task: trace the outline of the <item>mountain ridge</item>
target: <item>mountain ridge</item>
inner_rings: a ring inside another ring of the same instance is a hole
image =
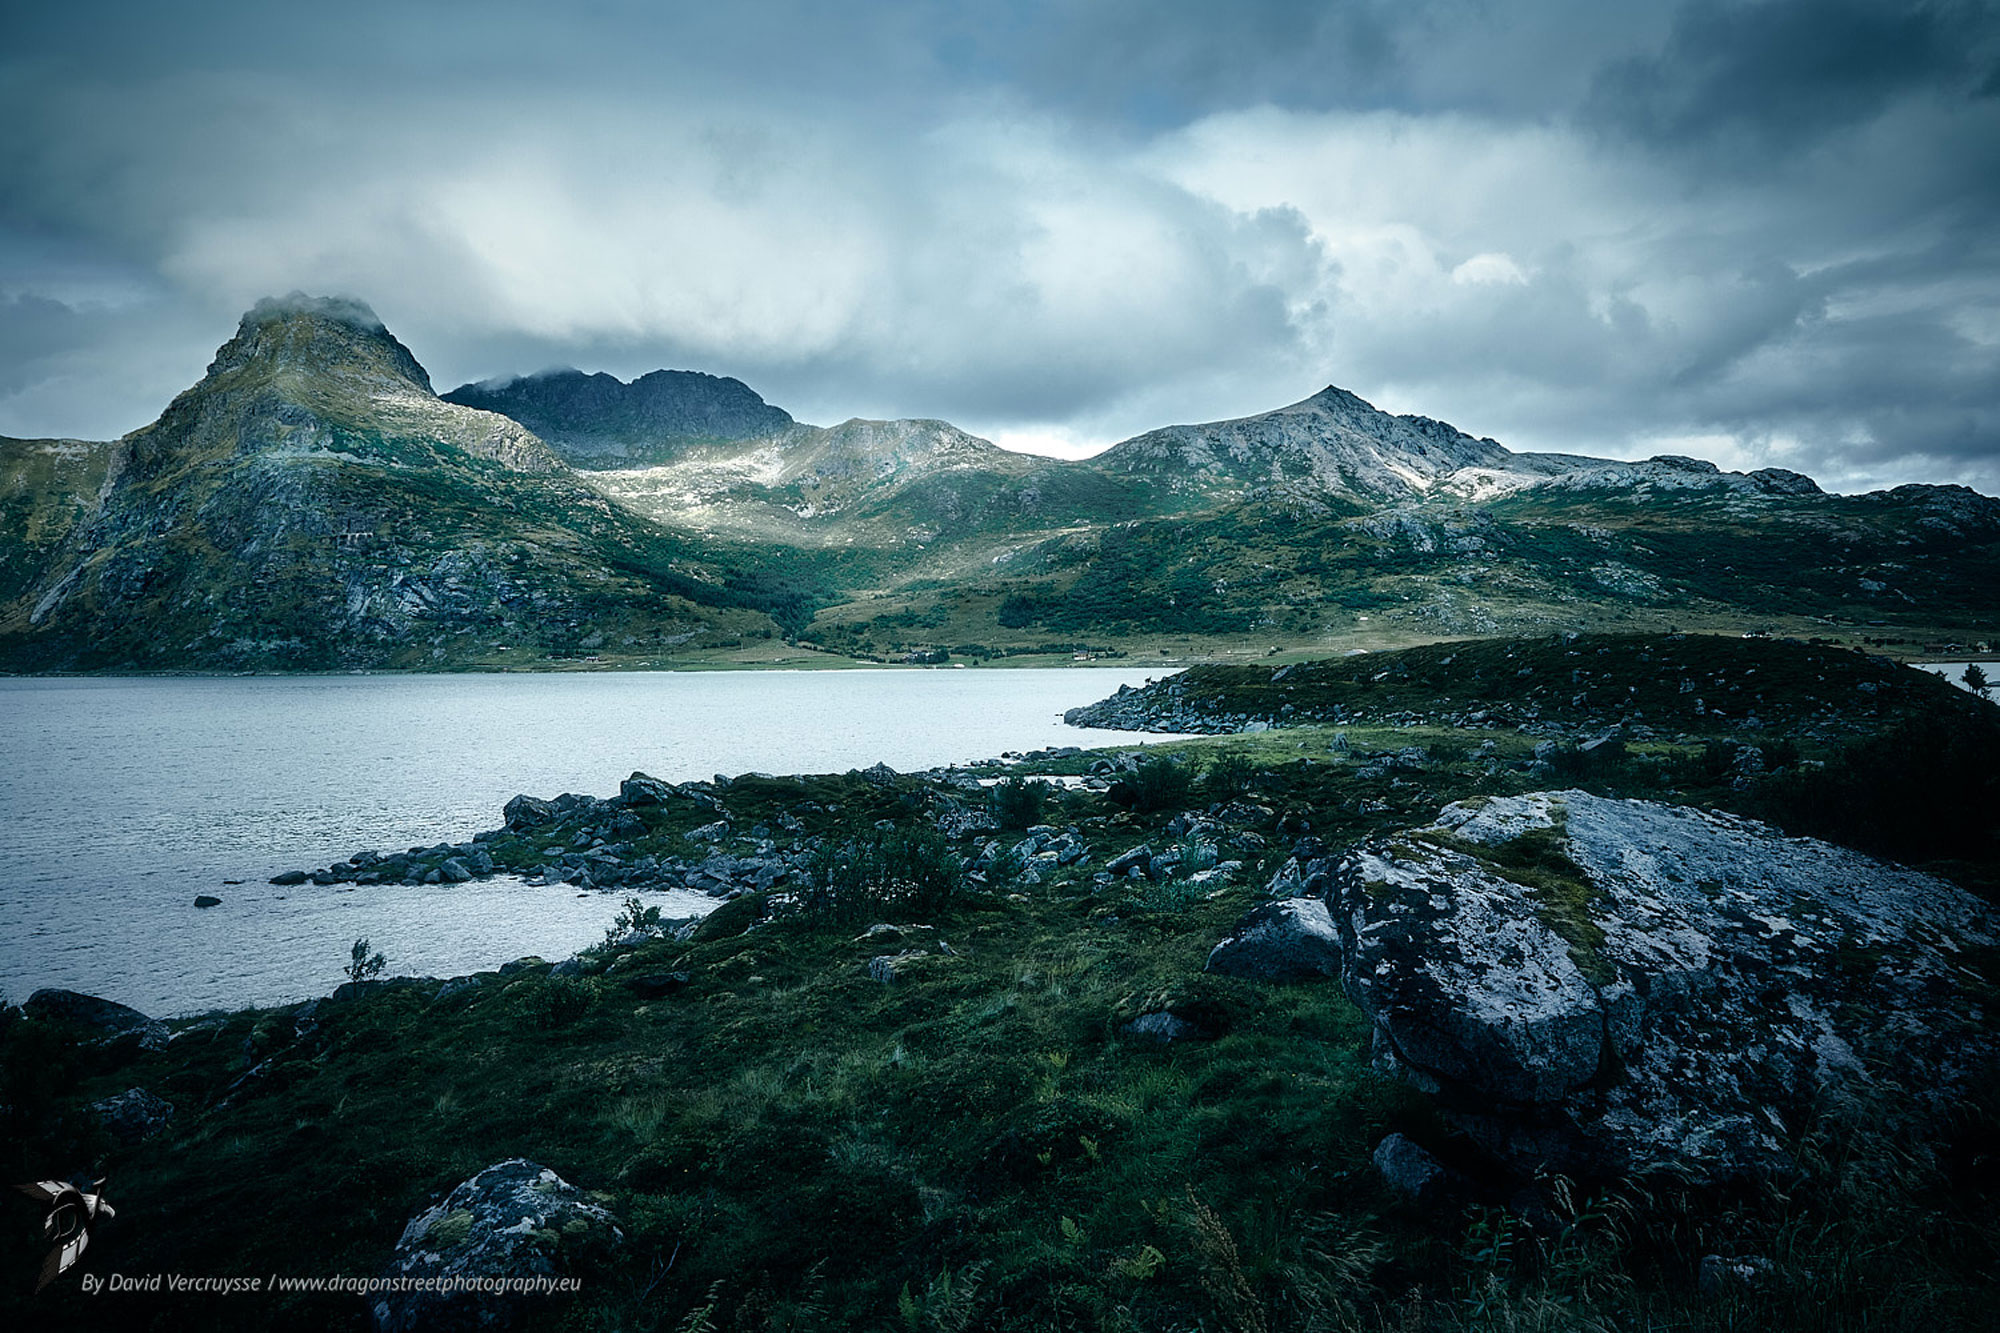
[[[625,383],[610,375],[566,368],[467,384],[440,395],[444,401],[505,414],[539,435],[575,467],[600,468],[665,461],[685,453],[690,447],[753,438],[778,432],[794,424],[789,412],[769,404],[740,380],[687,370],[654,370]]]
[[[630,383],[571,371],[492,384],[607,395],[572,424],[604,447],[640,385],[658,423],[692,419],[673,405],[681,388],[749,406],[746,438],[666,440],[664,462],[600,451],[578,461],[515,418],[436,395],[420,362],[361,301],[293,295],[253,306],[201,378],[147,426],[113,443],[0,441],[0,664],[18,670],[502,666],[591,652],[642,665],[711,649],[769,660],[777,645],[865,658],[1001,654],[1089,645],[1243,652],[1246,641],[1298,650],[1561,628],[1767,628],[1880,639],[1901,627],[1925,640],[1993,640],[2000,580],[2000,501],[1962,488],[1908,487],[1856,497],[1824,494],[1809,478],[1775,468],[1741,474],[1671,455],[1637,462],[1513,451],[1429,417],[1388,414],[1335,385],[1269,413],[1151,430],[1081,462],[1016,454],[937,419],[802,424],[736,380],[659,371]]]

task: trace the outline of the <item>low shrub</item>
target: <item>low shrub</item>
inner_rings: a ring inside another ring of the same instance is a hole
[[[531,1024],[542,1029],[551,1030],[571,1025],[586,1014],[597,999],[598,990],[596,982],[584,978],[561,976],[550,976],[538,982],[528,984],[521,1002],[523,1013]]]
[[[1192,791],[1194,775],[1189,767],[1168,756],[1150,756],[1140,761],[1135,771],[1113,784],[1108,794],[1109,799],[1122,806],[1148,813],[1185,805]]]
[[[1042,822],[1048,791],[1047,784],[1011,776],[991,789],[988,803],[994,817],[1003,829],[1023,829]]]
[[[936,915],[962,894],[965,886],[965,865],[939,831],[926,825],[907,829],[871,830],[867,836],[842,843],[826,840],[815,847],[805,875],[806,883],[794,899],[796,909],[808,917],[839,923],[850,923],[900,912],[922,917]]]

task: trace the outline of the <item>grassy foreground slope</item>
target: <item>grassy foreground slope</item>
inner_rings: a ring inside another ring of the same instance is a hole
[[[1515,728],[1436,711],[1421,727],[1370,718],[1181,742],[1136,767],[1112,752],[1043,756],[1019,767],[1080,777],[1035,813],[1088,847],[1083,862],[1029,877],[1000,862],[969,878],[990,830],[951,837],[984,802],[950,775],[745,778],[634,809],[633,852],[686,853],[689,833],[717,818],[807,848],[853,896],[796,908],[753,896],[731,901],[690,938],[630,941],[591,956],[576,976],[529,962],[442,995],[436,983],[382,983],[325,1003],[181,1020],[170,1048],[118,1067],[15,1009],[0,1017],[6,1168],[25,1178],[51,1159],[86,1162],[109,1177],[120,1214],[91,1255],[96,1271],[365,1276],[380,1272],[407,1218],[486,1164],[523,1154],[602,1196],[624,1221],[629,1243],[610,1255],[551,1252],[584,1292],[529,1308],[527,1328],[671,1330],[964,1329],[1970,1329],[1990,1326],[1991,1275],[2000,1261],[2000,1178],[1990,1158],[1997,1100],[1970,1105],[1930,1162],[1859,1157],[1812,1122],[1787,1127],[1799,1177],[1698,1191],[1664,1177],[1543,1184],[1540,1210],[1511,1211],[1508,1184],[1451,1206],[1416,1209],[1379,1182],[1368,1155],[1390,1130],[1471,1165],[1417,1093],[1371,1071],[1364,1022],[1334,983],[1267,984],[1203,975],[1203,958],[1302,836],[1333,845],[1427,820],[1445,800],[1558,786],[1732,808],[1929,867],[1993,896],[2000,856],[1992,837],[2000,709],[1858,656],[1851,712],[1792,732],[1727,713],[1685,714],[1695,725],[1584,749],[1574,739],[1618,724],[1620,703]],[[144,1328],[366,1327],[357,1296],[80,1297],[71,1283],[35,1301],[7,1285],[0,1307],[33,1321]],[[1628,662],[1638,685],[1665,654],[1711,646],[1756,680],[1833,672],[1792,644],[1555,640],[1510,645],[1532,664]],[[113,1145],[79,1108],[138,1085],[180,1108],[167,1132],[134,1148]],[[1105,860],[1140,843],[1243,866],[1201,883],[1100,878]],[[1770,1280],[1710,1296],[1696,1285],[1700,1258],[1716,1253],[1769,1259]],[[486,842],[501,865],[530,866],[595,814]],[[1157,1045],[1124,1029],[1163,1007],[1196,1023],[1208,1039]],[[0,1266],[26,1275],[39,1252],[26,1208],[6,1228]],[[1372,658],[1375,670],[1421,677],[1433,652]],[[868,846],[894,874],[844,876]],[[870,976],[872,958],[903,953],[890,984]]]

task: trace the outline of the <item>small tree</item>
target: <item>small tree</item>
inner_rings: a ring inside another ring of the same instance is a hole
[[[1992,687],[1992,683],[1979,663],[1968,663],[1961,678],[1966,687],[1984,698]]]
[[[626,898],[619,913],[608,928],[606,936],[607,942],[617,941],[632,933],[655,933],[661,926],[661,909],[657,906],[646,907],[637,896],[633,895]]]
[[[350,980],[357,982],[375,978],[386,969],[386,958],[378,951],[370,955],[370,941],[364,937],[356,940],[352,946],[350,961],[343,970]]]

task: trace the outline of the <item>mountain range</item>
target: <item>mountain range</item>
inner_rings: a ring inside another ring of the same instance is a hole
[[[1919,643],[2000,638],[2000,502],[1961,487],[1909,486],[1859,496],[1829,495],[1803,475],[1771,468],[1741,475],[1678,456],[1632,462],[1513,451],[1426,417],[1388,415],[1339,387],[1250,418],[1159,428],[1077,463],[1012,453],[935,419],[804,425],[736,379],[663,369],[631,381],[565,369],[436,392],[415,356],[361,302],[296,295],[253,307],[205,373],[151,424],[114,442],[0,439],[0,668],[17,671],[509,667],[591,658],[623,664],[1103,651],[1178,656],[1368,646],[1456,635],[1665,625]]]

